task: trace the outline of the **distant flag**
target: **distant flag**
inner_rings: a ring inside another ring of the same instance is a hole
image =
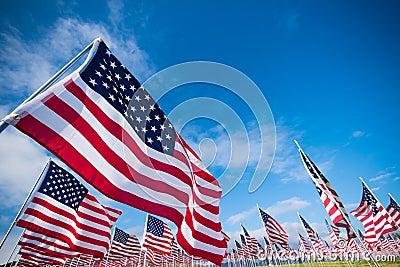
[[[110,220],[111,216],[102,205],[98,202],[96,198],[89,193],[87,188],[83,185],[71,174],[52,161],[49,161],[44,170],[41,176],[37,187],[30,202],[24,212],[20,217],[16,225],[47,236],[59,239],[67,243],[71,250],[100,257],[103,257],[110,247],[111,232],[111,228],[114,222]]]
[[[307,234],[308,238],[308,239],[316,251],[317,250],[318,250],[320,245],[319,244],[318,238],[316,237],[316,233],[311,227],[299,213],[298,215]]]
[[[271,253],[272,251],[272,247],[270,243],[265,236],[263,237],[265,244],[265,249],[267,253]]]
[[[72,251],[68,244],[56,238],[49,237],[42,234],[33,232],[28,230],[24,230],[23,234],[18,243],[22,247],[30,247],[42,253],[47,255],[52,256],[59,258],[72,258],[78,256],[79,252]]]
[[[221,233],[219,206],[222,190],[218,182],[208,171],[198,156],[179,135],[157,103],[136,79],[110,51],[104,42],[97,38],[93,43],[87,59],[80,67],[62,80],[18,108],[6,118],[5,122],[12,125],[38,142],[62,160],[84,179],[105,195],[113,199],[147,212],[167,218],[178,226],[177,241],[187,251],[193,255],[201,256],[219,265],[221,264],[227,245]]]
[[[286,232],[280,224],[271,216],[259,208],[259,212],[262,220],[264,224],[265,228],[269,241],[273,244],[278,244],[282,246],[283,248],[287,248],[288,246],[288,236]]]
[[[391,224],[389,220],[389,216],[387,212],[380,203],[371,192],[362,180],[363,190],[362,197],[360,205],[353,211],[350,213],[357,218],[364,226],[365,230],[364,239],[368,244],[373,244],[378,242],[379,238],[385,234],[394,231],[394,229]]]
[[[162,254],[157,251],[153,251],[151,248],[147,248],[146,255],[146,261],[147,259],[150,263],[155,265],[158,266],[162,264]]]
[[[400,207],[399,205],[393,197],[389,194],[390,202],[387,208],[386,209],[390,217],[392,218],[394,226],[398,229],[400,228]]]
[[[252,255],[251,251],[251,247],[247,244],[246,239],[241,233],[240,235],[241,241],[241,245],[243,254],[248,256],[252,256],[251,253]]]
[[[171,253],[170,253],[173,258],[173,260],[175,260],[178,254],[178,245],[175,239],[176,238],[172,238],[171,245]]]
[[[242,249],[242,247],[238,241],[236,240],[235,239],[235,244],[237,252],[237,254],[241,256],[242,257],[244,257],[244,253]]]
[[[117,260],[126,257],[130,258],[140,254],[141,248],[141,246],[138,239],[135,235],[131,235],[118,228],[115,228],[115,231],[113,239],[109,253],[109,259],[112,260]]]
[[[257,255],[258,249],[258,241],[253,237],[251,237],[246,229],[243,225],[241,225],[246,241],[247,246],[249,247],[250,255],[254,257],[255,256]]]
[[[312,250],[307,241],[300,233],[298,233],[299,241],[299,251],[305,253],[310,252]]]
[[[336,247],[338,243],[338,236],[334,231],[332,227],[329,223],[325,217],[325,222],[329,235],[329,236],[334,247]]]
[[[146,227],[143,244],[143,247],[153,249],[151,250],[157,251],[163,254],[170,254],[171,250],[171,243],[173,238],[173,234],[171,230],[167,224],[161,220],[154,217],[148,214],[147,219]]]
[[[326,210],[332,221],[336,226],[345,228],[347,232],[349,238],[355,236],[351,231],[351,227],[349,223],[348,215],[336,191],[332,187],[329,181],[325,177],[322,173],[303,151],[296,141],[295,141],[298,147],[301,158],[304,165],[315,186],[322,202]]]

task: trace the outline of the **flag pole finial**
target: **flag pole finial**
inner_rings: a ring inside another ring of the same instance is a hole
[[[100,42],[98,43],[104,42],[102,38],[100,37],[97,38],[93,41],[96,42]]]

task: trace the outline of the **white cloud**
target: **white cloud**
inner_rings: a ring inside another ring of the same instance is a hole
[[[0,166],[1,173],[0,178],[0,203],[2,203],[2,208],[7,208],[16,207],[22,204],[28,193],[33,186],[48,158],[44,150],[40,146],[29,139],[22,134],[17,132],[13,127],[10,127],[0,134],[0,159],[1,157]]]
[[[385,173],[369,179],[369,181],[374,182],[372,181],[377,181],[382,180],[386,178],[390,177],[396,174],[395,172],[388,172],[390,173]]]
[[[25,40],[21,33],[16,28],[10,28],[7,33],[2,33],[0,37],[2,42],[0,52],[0,83],[8,85],[7,90],[3,89],[0,93],[4,96],[15,96],[20,97],[35,90],[46,81],[59,69],[77,54],[81,50],[97,37],[101,37],[107,44],[113,52],[121,61],[139,80],[144,81],[153,71],[148,62],[148,56],[144,51],[140,49],[133,35],[129,33],[122,33],[115,29],[115,31],[108,29],[104,24],[100,23],[86,22],[76,18],[59,18],[42,37],[36,40]]]
[[[380,187],[375,187],[370,189],[372,190],[370,191],[379,191],[380,189]]]
[[[352,137],[354,138],[358,138],[366,135],[366,133],[362,131],[355,131],[352,133]]]
[[[268,207],[265,211],[273,216],[275,216],[292,211],[298,211],[305,207],[309,206],[310,202],[303,200],[298,197],[292,197],[292,198],[285,200],[277,202],[274,206]]]
[[[234,225],[240,222],[241,222],[247,218],[253,215],[257,212],[257,208],[255,207],[250,209],[236,214],[231,216],[227,219],[227,223],[231,225]]]

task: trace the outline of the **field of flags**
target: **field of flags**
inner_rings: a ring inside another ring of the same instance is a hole
[[[136,79],[110,51],[102,40],[96,39],[86,50],[90,48],[89,56],[82,66],[57,83],[37,93],[3,120],[35,140],[101,193],[110,198],[148,213],[144,228],[144,240],[117,227],[121,211],[101,204],[77,178],[52,160],[48,161],[2,242],[1,247],[14,226],[25,229],[8,261],[13,266],[193,266],[226,265],[233,267],[276,265],[305,263],[312,266],[335,260],[348,261],[348,255],[358,255],[358,260],[367,260],[378,267],[377,258],[392,256],[400,257],[400,240],[396,232],[400,224],[400,206],[390,194],[390,205],[385,209],[361,178],[362,196],[359,206],[350,213],[364,225],[364,232],[354,228],[349,220],[349,216],[338,194],[296,141],[302,161],[318,193],[329,218],[324,220],[332,245],[323,240],[302,215],[297,214],[307,236],[298,235],[298,247],[289,247],[287,231],[265,210],[257,206],[265,231],[262,240],[258,240],[241,224],[242,233],[239,240],[232,240],[223,230],[219,216],[219,204],[222,191],[216,179],[208,172],[198,156],[178,134],[158,105]],[[173,233],[168,225],[160,217],[167,219],[177,225],[177,232]],[[345,230],[347,236],[341,236],[340,227]],[[228,249],[228,243],[235,245]]]

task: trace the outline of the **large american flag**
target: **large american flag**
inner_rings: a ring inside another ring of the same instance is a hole
[[[167,218],[178,226],[177,241],[189,253],[203,257],[219,265],[222,261],[227,245],[221,231],[221,225],[219,215],[219,204],[222,191],[217,181],[206,169],[200,159],[178,134],[164,113],[150,95],[112,53],[102,41],[95,41],[87,59],[81,67],[50,88],[19,108],[4,120],[34,139],[61,159],[77,173],[101,192],[111,198],[150,213]]]
[[[330,226],[330,224],[326,218],[325,217],[325,222],[329,235],[329,236],[334,247],[336,247],[338,243],[338,239],[339,235],[338,236],[334,230],[333,229],[331,224]]]
[[[389,215],[393,222],[392,224],[398,229],[399,227],[400,229],[400,207],[399,205],[391,195],[390,196],[389,194],[390,202],[387,208],[386,209]]]
[[[167,224],[161,220],[150,215],[148,215],[147,220],[145,234],[144,236],[143,247],[152,249],[153,250],[159,252],[163,254],[171,254],[171,245],[173,237],[173,233]]]
[[[265,227],[266,232],[269,240],[272,244],[278,244],[282,246],[284,248],[288,248],[288,236],[286,232],[280,224],[271,216],[259,208],[259,212]]]
[[[120,259],[124,257],[134,257],[135,255],[139,255],[141,250],[141,246],[138,239],[135,235],[130,235],[122,230],[118,228],[115,228],[115,230],[113,240],[111,245],[111,249],[110,249],[108,258],[111,260],[116,260]]]
[[[379,238],[385,234],[396,230],[392,227],[389,215],[387,212],[376,198],[368,188],[362,180],[363,190],[362,197],[360,205],[353,211],[350,213],[357,218],[364,226],[365,230],[364,236],[364,240],[369,244],[373,244],[378,242]]]
[[[325,177],[322,173],[303,151],[298,145],[300,156],[304,165],[316,188],[322,202],[326,210],[332,221],[336,226],[345,228],[349,237],[354,237],[354,233],[352,233],[349,223],[348,215],[346,210],[337,193],[332,187],[329,181]]]
[[[111,229],[113,223],[110,219],[115,217],[110,215],[108,211],[89,193],[87,188],[83,185],[71,174],[52,161],[49,161],[46,166],[40,178],[40,182],[32,199],[18,220],[17,225],[32,231],[61,240],[67,243],[71,250],[96,256],[103,257],[110,247]]]

